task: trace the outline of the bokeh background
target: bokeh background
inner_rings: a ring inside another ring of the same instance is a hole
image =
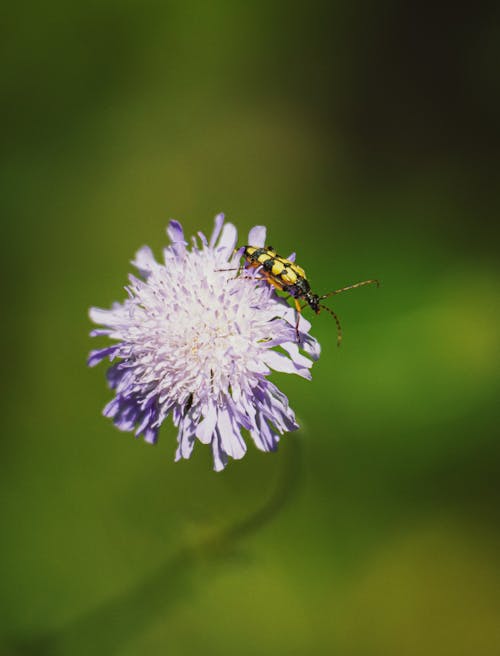
[[[500,652],[499,460],[499,378],[498,148],[500,26],[497,2],[447,8],[399,2],[184,2],[96,0],[7,4],[2,11],[1,40],[2,151],[0,161],[3,285],[2,307],[1,574],[1,654],[215,654],[335,654],[339,656],[490,655]],[[223,210],[244,235],[253,224],[267,224],[270,243],[284,253],[296,251],[318,293],[373,276],[382,279],[381,289],[365,288],[334,300],[346,335],[341,350],[335,347],[335,323],[326,313],[312,321],[324,351],[310,382],[276,374],[304,428],[284,439],[277,454],[263,454],[250,447],[247,457],[215,475],[208,449],[198,443],[191,461],[174,464],[175,432],[168,421],[155,448],[117,431],[100,413],[109,396],[103,369],[86,370],[86,354],[92,347],[86,308],[122,299],[132,256],[144,242],[160,253],[169,216],[182,220],[188,233],[210,229],[215,213]],[[266,506],[278,490],[281,501],[242,533],[215,543],[213,537]]]

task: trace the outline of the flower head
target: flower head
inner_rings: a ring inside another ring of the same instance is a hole
[[[90,308],[90,319],[103,327],[92,331],[91,336],[106,335],[117,343],[90,353],[88,364],[93,367],[107,356],[113,364],[107,371],[108,382],[115,395],[104,409],[104,415],[111,418],[119,429],[129,431],[151,443],[156,443],[160,426],[169,414],[178,430],[176,460],[190,457],[196,438],[212,447],[215,471],[224,469],[229,456],[238,460],[247,452],[241,429],[248,431],[256,446],[263,451],[275,450],[281,434],[298,428],[287,398],[268,378],[271,370],[296,374],[309,379],[312,360],[319,358],[319,343],[308,334],[310,324],[302,317],[299,324],[301,353],[296,340],[295,312],[256,271],[246,271],[238,276],[239,254],[236,250],[237,229],[218,214],[210,241],[200,232],[189,250],[180,223],[171,221],[167,230],[171,245],[164,249],[164,263],[158,263],[147,246],[139,250],[133,262],[141,277],[129,276],[128,297],[122,304],[116,303],[109,310]],[[258,225],[250,231],[248,244],[264,246],[266,230]]]

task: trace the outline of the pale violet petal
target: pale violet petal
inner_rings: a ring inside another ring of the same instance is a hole
[[[296,323],[296,310],[289,305],[284,311],[282,315],[287,322],[295,327]],[[299,323],[299,331],[301,332],[308,333],[311,327],[311,324],[301,313]]]
[[[302,341],[301,346],[304,351],[315,361],[319,359],[321,352],[321,346],[319,342],[314,338],[309,335],[301,337]]]
[[[251,430],[250,433],[253,440],[257,447],[261,450],[267,452],[276,450],[279,440],[279,436],[271,430],[266,421],[259,414],[258,421],[258,426],[257,430]]]
[[[303,366],[308,368],[312,367],[313,362],[311,360],[300,353],[298,345],[296,342],[282,342],[280,346],[289,353],[291,359],[296,365]]]
[[[120,317],[117,315],[117,311],[114,309],[108,310],[95,307],[91,307],[89,310],[89,316],[92,321],[97,324],[102,325],[106,325],[111,326],[115,325],[120,321]]]
[[[182,243],[187,246],[187,242],[185,240],[182,226],[178,221],[171,219],[167,228],[167,233],[170,240],[173,243],[171,244]]]
[[[146,275],[150,273],[154,268],[157,264],[151,249],[148,246],[144,246],[138,250],[135,256],[135,258],[131,263],[140,271],[141,275]]]
[[[212,441],[212,447],[214,466],[214,470],[218,472],[223,470],[227,464],[228,458],[227,453],[222,449],[221,444],[221,440],[220,436],[217,431],[216,435]]]
[[[248,240],[248,245],[259,247],[264,247],[266,238],[266,226],[255,226],[249,231]]]
[[[269,368],[262,362],[255,359],[247,361],[247,367],[250,372],[263,375],[268,375],[270,372]]]
[[[224,222],[224,217],[225,219],[223,212],[216,215],[214,222],[214,229],[210,238],[209,247],[213,248],[218,238]]]
[[[187,459],[190,457],[194,447],[195,438],[192,432],[192,423],[190,419],[186,418],[179,424],[178,441],[181,457]]]
[[[171,242],[171,246],[165,250],[165,261],[166,263],[173,258],[183,258],[187,251],[186,250],[187,243],[185,239],[182,227],[180,223],[174,220],[170,220],[167,230],[167,233]]]
[[[88,367],[93,367],[100,363],[104,358],[108,357],[111,362],[115,358],[116,352],[119,348],[119,345],[113,345],[108,347],[101,349],[91,351],[88,358],[87,363]]]
[[[207,444],[211,442],[214,432],[217,421],[217,412],[215,406],[210,404],[206,410],[206,413],[196,429],[196,436],[202,443]]]
[[[246,454],[246,446],[239,430],[235,428],[227,410],[223,409],[219,409],[218,414],[217,425],[220,436],[223,449],[228,455],[235,459],[240,459]]]
[[[144,432],[143,437],[144,441],[148,443],[153,445],[157,443],[158,437],[158,429],[156,428],[148,427]]]
[[[225,254],[227,259],[233,252],[237,242],[237,231],[234,225],[230,223],[226,223],[223,228],[219,241],[217,245],[217,251]]]
[[[311,378],[310,371],[306,368],[301,367],[297,365],[284,355],[271,350],[268,350],[262,357],[263,361],[270,367],[276,371],[287,373],[294,373],[307,379]]]
[[[204,233],[200,231],[197,232],[199,233],[197,233],[204,247],[207,247],[208,245],[208,241]]]

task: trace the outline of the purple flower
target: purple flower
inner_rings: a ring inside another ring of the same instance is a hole
[[[176,460],[190,457],[196,438],[212,447],[215,471],[223,470],[229,457],[237,459],[244,457],[247,448],[240,429],[248,431],[256,446],[263,451],[275,450],[281,434],[298,428],[287,398],[268,378],[271,370],[296,374],[310,380],[310,369],[320,350],[318,342],[308,334],[310,323],[301,317],[299,328],[301,348],[310,358],[300,352],[295,330],[295,312],[256,271],[219,271],[223,269],[238,269],[241,254],[234,251],[237,240],[237,229],[218,214],[210,241],[200,232],[189,250],[180,223],[171,221],[167,230],[171,245],[164,249],[164,264],[158,263],[147,246],[139,250],[133,263],[142,277],[129,276],[128,297],[122,304],[116,303],[109,310],[90,308],[90,319],[103,327],[92,331],[91,336],[106,335],[117,343],[90,353],[88,364],[94,366],[106,357],[113,363],[107,372],[108,382],[115,395],[102,412],[121,430],[133,431],[151,443],[156,443],[160,426],[169,414],[178,430]],[[249,232],[248,244],[264,246],[266,229],[258,225]]]

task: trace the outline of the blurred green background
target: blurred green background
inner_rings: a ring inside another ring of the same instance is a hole
[[[3,9],[1,37],[2,152],[0,162],[3,262],[3,438],[1,442],[1,654],[274,654],[335,654],[341,656],[491,655],[500,651],[499,460],[499,355],[498,170],[499,12],[494,3],[428,10],[413,3],[314,2],[304,7],[283,2],[98,1],[7,4]],[[87,370],[84,362],[91,347],[87,307],[123,299],[130,258],[144,242],[160,253],[169,216],[183,221],[187,234],[209,230],[219,210],[238,226],[242,244],[251,225],[267,224],[269,241],[284,254],[294,250],[318,293],[371,277],[382,279],[381,289],[366,288],[338,298],[333,305],[343,322],[344,344],[337,350],[334,321],[325,313],[312,323],[324,349],[310,382],[276,374],[303,428],[284,439],[277,454],[263,454],[250,447],[247,457],[215,475],[209,450],[198,443],[192,460],[174,465],[175,433],[168,420],[155,449],[120,432],[99,413],[109,397],[103,369]],[[287,504],[238,539],[208,549],[206,540],[265,505],[291,467]]]

